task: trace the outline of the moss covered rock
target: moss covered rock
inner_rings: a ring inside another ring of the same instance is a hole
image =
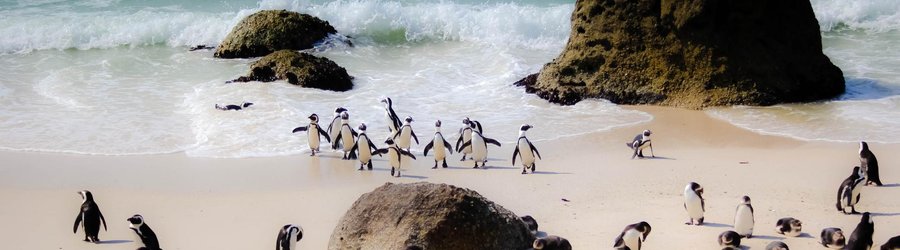
[[[264,56],[275,51],[284,49],[299,50],[311,48],[315,43],[337,31],[327,22],[313,16],[285,10],[263,10],[248,16],[236,25],[217,48],[214,56],[221,58],[244,58]]]
[[[236,82],[258,81],[267,82],[278,80],[286,80],[288,83],[305,87],[336,91],[344,91],[352,89],[352,77],[349,76],[345,69],[329,59],[291,50],[280,50],[266,56],[251,64],[251,69],[248,75],[234,80]]]

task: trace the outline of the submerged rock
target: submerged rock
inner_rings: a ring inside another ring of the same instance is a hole
[[[552,102],[569,105],[586,98],[603,98],[619,104],[655,104],[694,108],[719,105],[769,105],[788,102],[803,102],[832,98],[844,92],[844,79],[841,71],[823,54],[819,26],[809,1],[747,0],[724,1],[710,0],[636,0],[632,1],[606,0],[591,1],[578,0],[572,15],[571,35],[563,52],[539,72],[516,83],[521,86],[526,86],[526,90]]]
[[[251,69],[249,75],[233,80],[235,82],[259,81],[264,82],[268,82],[278,80],[286,80],[288,83],[305,87],[336,91],[344,91],[352,89],[353,85],[350,77],[344,68],[329,59],[291,50],[280,50],[266,56],[251,64]]]
[[[388,183],[369,193],[363,194],[346,213],[333,232],[327,249],[407,249],[411,247],[417,249],[529,249],[535,239],[522,221],[513,213],[483,197],[475,191],[444,184],[421,183],[397,184]]]
[[[284,49],[299,50],[312,48],[314,44],[337,31],[327,22],[313,16],[285,10],[263,10],[246,17],[238,24],[231,31],[217,48],[214,56],[221,58],[244,58],[264,56],[275,51]]]

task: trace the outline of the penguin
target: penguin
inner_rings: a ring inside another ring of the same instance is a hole
[[[621,249],[640,250],[642,246],[642,242],[644,242],[651,231],[651,227],[646,221],[642,221],[634,224],[627,225],[615,240],[614,248]]]
[[[843,248],[846,244],[846,240],[844,234],[840,228],[826,228],[822,230],[820,236],[822,245],[827,248],[835,249],[839,249]]]
[[[311,151],[311,156],[315,156],[315,153],[319,151],[320,141],[319,137],[324,137],[326,141],[331,142],[326,132],[321,129],[318,125],[318,116],[315,114],[313,114],[308,117],[310,120],[310,124],[307,126],[303,126],[293,129],[292,133],[306,131],[308,135],[308,144]]]
[[[98,237],[101,221],[105,231],[108,230],[103,216],[98,206],[94,200],[91,192],[87,190],[83,190],[78,192],[82,197],[83,201],[78,214],[75,220],[73,228],[73,233],[77,233],[77,230],[80,223],[82,224],[85,235],[84,241],[88,242],[99,243],[100,241]]]
[[[393,177],[396,170],[396,177],[401,177],[401,166],[402,156],[407,156],[413,159],[416,159],[414,155],[409,152],[398,147],[391,138],[387,138],[385,142],[388,146],[387,148],[378,149],[375,154],[388,154],[389,158],[389,162],[391,166],[391,174]]]
[[[352,146],[358,134],[349,124],[349,115],[345,110],[341,115],[341,127],[339,132],[335,140],[332,144],[332,149],[337,150],[338,142],[342,145],[348,145],[342,148],[344,152],[342,158],[342,159],[347,160],[354,159],[357,157],[352,154]]]
[[[141,240],[145,248],[149,250],[161,250],[157,237],[153,230],[146,224],[143,217],[139,214],[136,214],[126,220],[130,223],[129,228],[135,232]]]
[[[900,236],[891,237],[888,241],[881,245],[881,250],[900,250]]]
[[[642,151],[644,148],[649,147],[651,151],[651,157],[656,157],[653,153],[652,142],[651,144],[650,135],[653,133],[649,130],[644,130],[642,133],[635,136],[631,143],[626,143],[626,146],[630,147],[633,151],[632,159],[636,158],[634,157],[644,158]]]
[[[522,174],[526,174],[526,169],[530,168],[532,173],[536,172],[535,159],[535,155],[537,155],[537,158],[541,158],[540,154],[536,148],[527,138],[525,134],[532,126],[527,124],[525,124],[520,127],[519,135],[516,146],[514,150],[512,158],[512,163],[514,167],[516,159],[517,154],[520,156],[523,167]]]
[[[867,186],[873,184],[877,186],[881,186],[883,185],[880,179],[879,174],[879,169],[877,159],[874,154],[870,151],[868,146],[866,142],[862,141],[860,144],[859,155],[860,153],[860,163],[862,168],[863,178],[864,176],[867,180],[865,184]]]
[[[775,229],[776,233],[792,237],[797,237],[801,235],[802,227],[802,223],[801,221],[791,217],[780,218],[776,223]]]
[[[283,226],[279,231],[278,235],[276,239],[276,250],[297,250],[296,243],[299,242],[303,237],[303,229],[299,225],[289,224]]]
[[[554,236],[550,235],[552,236],[548,236],[536,239],[533,243],[533,249],[538,250],[571,250],[572,246],[567,239],[558,236]]]
[[[684,224],[691,225],[695,225],[694,222],[696,219],[698,226],[703,224],[704,219],[703,215],[705,211],[705,201],[702,196],[703,192],[703,188],[698,184],[694,182],[690,182],[684,189],[684,206],[688,213],[689,217],[689,221]]]
[[[230,105],[220,106],[219,104],[215,104],[215,108],[221,110],[225,111],[232,110],[241,110],[250,106],[254,104],[249,102],[245,102],[241,105]]]
[[[837,193],[837,201],[836,206],[837,210],[845,214],[858,214],[858,213],[855,209],[855,205],[859,202],[862,186],[859,185],[864,182],[865,178],[861,175],[862,171],[860,167],[854,167],[850,176],[843,181],[840,186]],[[847,206],[851,208],[851,212],[847,213],[846,210]]]
[[[399,131],[392,136],[394,140],[400,148],[404,148],[408,151],[410,151],[411,142],[411,138],[414,139],[417,145],[419,144],[417,137],[413,130],[410,123],[414,121],[412,117],[408,116],[403,120],[405,120],[404,124],[400,127]]]
[[[399,131],[401,125],[401,121],[392,107],[392,102],[391,98],[385,98],[380,101],[385,104],[384,109],[385,107],[385,114],[388,121],[389,131],[392,136]]]
[[[844,248],[846,250],[868,250],[873,246],[874,223],[869,212],[863,213],[859,223],[851,234]]]
[[[334,142],[332,146],[333,149],[339,146],[342,147],[341,142],[337,138],[341,130],[341,114],[349,110],[342,107],[338,107],[335,111],[334,116],[332,120],[327,129],[327,133],[330,139],[330,141]]]
[[[768,244],[765,249],[768,250],[789,250],[789,247],[784,243],[780,241],[773,241]]]
[[[462,146],[464,149],[467,145],[472,147],[472,156],[475,163],[474,168],[478,168],[478,163],[481,162],[483,168],[486,168],[485,164],[487,160],[487,143],[493,144],[499,147],[502,145],[499,142],[493,139],[484,137],[481,133],[480,129],[474,130],[481,125],[476,121],[474,121],[469,123],[473,130],[472,135],[472,140],[465,142]]]
[[[471,146],[461,147],[461,144],[464,142],[470,141],[472,136],[473,129],[472,128],[470,119],[467,117],[465,117],[462,122],[464,125],[464,127],[460,129],[459,133],[460,135],[456,143],[457,151],[463,153],[463,155],[460,161],[464,161],[467,155],[472,153],[472,149]]]
[[[365,123],[361,123],[358,127],[359,131],[356,141],[351,148],[350,152],[351,156],[357,156],[361,164],[359,170],[363,170],[363,166],[367,166],[368,170],[372,170],[373,168],[371,160],[372,156],[376,154],[374,152],[379,150],[375,145],[368,137],[365,132],[366,128]]]
[[[531,233],[532,235],[536,235],[538,232],[538,224],[535,219],[531,216],[530,215],[526,215],[526,216],[519,217],[524,223]]]
[[[747,238],[751,238],[754,224],[754,213],[750,198],[747,196],[743,196],[740,201],[736,208],[736,212],[734,220],[734,231],[743,237]]]
[[[423,156],[427,156],[428,151],[434,147],[435,153],[435,166],[431,169],[438,169],[438,162],[442,160],[442,167],[447,168],[448,166],[446,161],[448,150],[451,155],[453,150],[451,145],[444,138],[441,132],[441,121],[437,120],[435,123],[435,133],[433,139],[425,146]]]
[[[738,250],[742,248],[740,248],[741,242],[741,236],[737,232],[733,231],[725,231],[718,236],[718,243],[720,247],[724,250],[733,250],[731,249]]]

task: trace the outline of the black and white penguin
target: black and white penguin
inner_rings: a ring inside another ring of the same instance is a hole
[[[866,179],[861,175],[861,171],[860,167],[854,167],[850,176],[843,181],[840,186],[837,193],[837,201],[836,206],[837,210],[845,214],[858,214],[858,212],[854,209],[860,198],[862,186],[861,185]],[[846,212],[847,207],[851,208],[850,213]]]
[[[467,117],[465,117],[462,122],[464,125],[459,131],[459,137],[456,143],[456,148],[457,152],[461,152],[463,155],[460,161],[464,161],[467,155],[472,153],[471,146],[461,147],[461,144],[471,140],[473,130],[472,128],[470,119]]]
[[[784,243],[780,241],[773,241],[768,244],[765,249],[768,250],[789,250],[789,247]]]
[[[388,145],[387,148],[378,149],[375,154],[388,154],[389,158],[389,163],[391,166],[391,175],[394,176],[396,170],[396,177],[401,177],[401,164],[402,156],[407,156],[411,158],[416,159],[414,155],[409,152],[398,147],[390,137],[384,142]]]
[[[343,145],[347,145],[347,147],[343,147],[344,152],[342,158],[343,160],[355,159],[355,155],[351,154],[352,150],[352,146],[358,134],[349,124],[349,115],[345,110],[341,115],[341,127],[339,133],[332,144],[332,149],[337,150],[337,145],[339,141]]]
[[[385,107],[385,115],[387,119],[389,127],[389,131],[392,136],[399,131],[401,125],[401,121],[394,110],[392,106],[392,102],[391,98],[385,98],[380,101],[385,104],[384,109]]]
[[[516,159],[517,154],[520,156],[523,167],[522,174],[526,174],[526,170],[530,168],[532,173],[536,172],[535,155],[539,158],[541,157],[538,151],[526,136],[526,131],[533,127],[527,124],[525,124],[520,127],[519,135],[516,146],[514,150],[512,158],[512,163],[514,167]]]
[[[435,159],[435,166],[431,169],[436,169],[438,166],[438,162],[442,161],[443,169],[448,167],[446,160],[448,153],[452,154],[453,149],[451,145],[444,138],[441,132],[441,121],[437,120],[435,123],[435,133],[433,139],[425,146],[423,155],[426,156],[430,149],[434,148],[435,152],[434,161]]]
[[[241,110],[250,106],[254,104],[249,102],[245,102],[241,105],[236,105],[232,104],[230,105],[220,106],[219,104],[215,104],[215,108],[221,110],[225,111],[232,110]]]
[[[642,242],[644,242],[651,231],[651,226],[646,222],[642,221],[634,224],[627,225],[615,240],[614,248],[621,249],[640,250],[642,246]]]
[[[359,170],[363,170],[363,166],[367,166],[368,170],[372,170],[373,168],[371,160],[373,156],[378,149],[372,141],[368,137],[365,132],[367,127],[366,127],[365,123],[361,123],[358,127],[359,131],[356,141],[351,148],[350,152],[351,156],[357,156],[361,164]]]
[[[413,130],[410,123],[414,121],[412,117],[408,116],[404,120],[404,124],[400,127],[399,132],[394,134],[393,139],[397,143],[398,147],[403,148],[409,151],[411,146],[411,139],[414,139],[417,145],[419,144],[417,137]]]
[[[718,236],[718,243],[720,247],[724,250],[738,250],[742,248],[740,248],[741,242],[741,236],[737,232],[733,231],[725,231]]]
[[[888,241],[881,245],[881,250],[900,250],[900,236],[891,237]]]
[[[138,214],[136,214],[126,220],[130,223],[129,228],[135,232],[140,239],[146,249],[151,250],[161,250],[159,242],[157,237],[153,230],[146,224],[143,217]]]
[[[299,225],[289,224],[283,226],[279,231],[276,241],[276,250],[297,250],[296,244],[303,238],[303,229]]]
[[[298,127],[293,129],[292,133],[306,131],[308,136],[308,144],[311,151],[311,156],[315,156],[315,153],[319,151],[320,143],[320,137],[325,137],[326,141],[331,142],[329,137],[324,130],[320,128],[317,122],[319,117],[315,114],[313,114],[308,117],[310,120],[310,125]]]
[[[538,250],[571,250],[572,246],[567,239],[557,236],[550,235],[552,236],[548,236],[536,239],[533,244],[533,249]]]
[[[859,152],[860,156],[860,162],[862,169],[863,175],[867,180],[865,184],[866,186],[873,184],[877,186],[881,186],[883,185],[880,179],[879,174],[879,168],[878,164],[877,159],[873,153],[869,149],[867,143],[863,141],[864,142],[860,142],[860,148]]]
[[[331,141],[334,142],[331,148],[342,147],[344,146],[340,144],[341,142],[337,138],[341,130],[341,114],[349,110],[342,107],[338,107],[335,111],[334,116],[332,120],[327,129],[327,132]]]
[[[859,222],[854,230],[851,234],[844,249],[847,250],[868,250],[873,246],[874,223],[869,212],[864,212]]]
[[[536,235],[538,232],[538,224],[535,219],[531,216],[530,215],[526,215],[526,216],[519,217],[524,223],[531,233],[532,235]]]
[[[689,216],[689,221],[684,224],[691,225],[695,225],[694,221],[697,221],[696,225],[702,225],[704,220],[705,205],[705,201],[702,196],[703,192],[703,187],[698,184],[694,182],[690,182],[685,188],[683,193],[684,199],[684,206]]]
[[[480,127],[480,123],[473,121],[469,123],[473,130],[472,135],[472,140],[465,142],[462,146],[464,149],[467,145],[472,147],[472,158],[475,163],[474,168],[478,168],[479,161],[485,169],[485,164],[487,160],[487,143],[493,144],[499,147],[502,145],[494,139],[484,137],[481,133],[477,127]]]
[[[843,248],[846,244],[846,240],[844,234],[840,228],[826,228],[822,230],[820,236],[822,245],[827,248],[835,249],[839,249]]]
[[[626,143],[626,146],[630,147],[633,151],[632,159],[636,158],[634,157],[644,158],[642,151],[645,148],[649,147],[651,151],[651,156],[654,157],[652,145],[650,138],[650,135],[653,133],[649,130],[644,130],[642,133],[635,136],[631,143]]]
[[[99,233],[101,221],[105,231],[107,228],[105,220],[98,206],[94,200],[91,192],[87,190],[83,190],[78,193],[82,196],[83,200],[78,214],[75,220],[73,228],[73,233],[77,233],[78,226],[82,223],[85,234],[84,241],[88,242],[99,243],[98,233]]]
[[[743,196],[740,201],[736,208],[736,212],[734,220],[734,231],[741,235],[742,237],[751,238],[754,225],[754,215],[753,209],[750,198],[747,196]]]
[[[791,217],[780,218],[776,223],[775,232],[786,236],[797,237],[802,234],[802,223],[801,221]]]

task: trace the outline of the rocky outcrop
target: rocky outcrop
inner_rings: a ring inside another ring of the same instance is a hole
[[[312,48],[314,44],[336,31],[329,23],[313,16],[285,10],[263,10],[245,18],[231,30],[224,40],[217,48],[214,56],[221,58],[244,58],[264,56],[275,51],[284,49],[299,50]]]
[[[259,81],[266,82],[278,80],[286,80],[288,83],[305,87],[336,91],[344,91],[352,89],[353,85],[350,77],[344,68],[329,59],[291,50],[280,50],[266,56],[251,64],[251,69],[249,75],[233,80],[235,82]]]
[[[535,239],[520,219],[513,213],[481,196],[477,192],[444,184],[421,183],[397,184],[388,183],[369,193],[363,194],[346,213],[333,231],[328,248],[332,250],[343,249],[365,250],[396,249],[472,249],[529,249]]]
[[[523,79],[515,84],[526,86],[526,90],[552,102],[564,104],[573,104],[585,98],[603,98],[619,104],[655,104],[694,108],[719,105],[769,105],[788,102],[803,102],[832,98],[844,92],[844,80],[841,71],[823,54],[819,27],[809,1],[749,0],[720,1],[714,0],[578,0],[572,15],[571,34],[564,51],[537,74]]]

